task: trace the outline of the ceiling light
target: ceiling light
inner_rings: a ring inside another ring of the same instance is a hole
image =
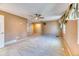
[[[35,17],[36,21],[38,18],[39,17]]]

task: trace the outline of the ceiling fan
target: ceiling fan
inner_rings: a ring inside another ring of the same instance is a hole
[[[41,14],[37,14],[37,13],[31,16],[31,17],[37,20],[41,19],[45,19],[44,18]]]

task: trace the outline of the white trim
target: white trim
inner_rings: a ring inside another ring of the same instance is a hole
[[[77,35],[78,39],[77,40],[78,45],[79,43],[79,19],[77,22],[77,28],[78,26],[77,33],[78,31]]]
[[[60,19],[62,15],[57,15],[59,16],[46,16],[45,15],[44,20],[56,20]]]
[[[12,40],[5,43],[5,45],[7,45],[12,44],[17,42],[17,40]]]
[[[65,19],[68,20],[77,20],[79,18],[74,18],[76,19]]]

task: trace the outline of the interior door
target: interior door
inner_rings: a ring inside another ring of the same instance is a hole
[[[0,48],[4,47],[4,16],[0,15]]]

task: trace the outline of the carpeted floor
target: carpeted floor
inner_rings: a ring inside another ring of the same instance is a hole
[[[52,36],[45,35],[41,36],[31,36],[27,38],[21,40],[14,44],[9,45],[4,48],[1,48],[0,51],[0,55],[3,56],[63,56],[64,54],[63,50],[62,49],[62,45],[60,41],[60,39],[55,36]]]

